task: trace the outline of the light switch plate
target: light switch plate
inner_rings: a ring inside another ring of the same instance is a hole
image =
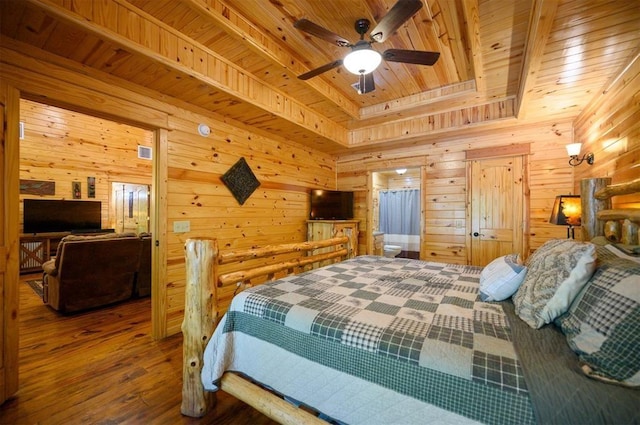
[[[173,225],[173,229],[174,233],[180,233],[189,232],[190,230],[190,221],[174,221]]]

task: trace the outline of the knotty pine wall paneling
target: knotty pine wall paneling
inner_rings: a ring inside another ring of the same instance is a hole
[[[308,211],[308,191],[313,188],[336,189],[336,165],[332,156],[247,126],[124,80],[50,56],[28,47],[28,54],[20,50],[11,50],[11,55],[3,55],[0,64],[0,78],[17,88],[27,99],[46,99],[50,103],[89,115],[127,123],[151,130],[157,128],[164,136],[159,138],[162,163],[166,171],[166,193],[157,193],[158,203],[167,207],[158,211],[159,228],[166,230],[166,240],[160,240],[158,256],[161,260],[156,275],[161,277],[155,294],[153,334],[159,338],[180,332],[183,317],[185,272],[184,243],[190,237],[217,237],[221,247],[243,247],[288,241],[299,242],[306,240],[306,222]],[[262,185],[241,207],[219,178],[241,157],[245,158]],[[172,232],[175,220],[190,222],[190,231],[183,233]],[[200,137],[197,131],[198,123],[206,123],[212,130],[207,138]],[[37,179],[46,177],[31,172],[32,164],[26,163],[23,177]],[[86,176],[96,174],[93,166],[90,173],[82,173],[84,191]],[[75,167],[84,167],[74,162],[71,173],[80,176]],[[165,232],[157,232],[161,239]],[[42,167],[49,163],[39,162]]]
[[[254,133],[250,129],[231,126],[204,116],[185,115],[170,118],[170,135],[168,145],[168,247],[168,281],[172,284],[167,290],[169,330],[175,330],[181,325],[184,302],[184,244],[187,238],[196,236],[217,238],[221,249],[238,249],[261,245],[306,241],[306,222],[309,212],[309,191],[313,188],[335,189],[335,164],[331,156],[291,143],[287,143]],[[244,158],[261,184],[242,206],[236,200],[221,180],[221,176],[240,159]],[[190,221],[190,231],[186,233],[172,233],[173,221]],[[197,133],[198,123],[208,124],[212,132],[206,138]],[[226,308],[232,297],[234,288],[228,287],[222,298],[222,307]]]
[[[368,224],[373,214],[372,209],[369,208],[372,203],[372,192],[369,186],[369,180],[371,176],[370,170],[360,169],[355,171],[348,171],[343,173],[342,179],[337,181],[337,190],[354,191],[354,219],[359,220],[358,237],[358,253],[361,255],[365,253],[369,253],[372,246],[371,234],[367,231],[370,226]]]
[[[529,243],[530,249],[534,250],[550,238],[562,238],[566,233],[565,227],[550,225],[548,221],[555,195],[569,193],[573,190],[573,169],[569,166],[565,146],[571,139],[571,121],[528,124],[514,122],[513,128],[501,126],[490,131],[478,131],[477,135],[452,136],[436,141],[427,141],[407,147],[364,154],[345,155],[338,157],[338,186],[345,189],[364,187],[365,172],[393,168],[398,164],[408,167],[425,166],[424,194],[425,218],[421,258],[431,260],[465,265],[467,256],[466,237],[466,173],[465,150],[525,143],[531,143],[530,174]]]
[[[590,166],[586,162],[576,167],[574,187],[579,191],[581,179],[611,177],[613,184],[627,183],[640,178],[640,55],[636,55],[635,60],[629,64],[625,64],[618,78],[606,83],[595,98],[574,121],[575,131],[575,141],[582,143],[582,155],[591,151],[595,156],[594,164]],[[640,193],[612,197],[613,208],[640,208]]]
[[[102,201],[102,228],[111,228],[115,226],[115,217],[110,217],[111,183],[115,181],[150,185],[152,176],[152,161],[138,158],[138,145],[153,148],[153,131],[147,130],[41,103],[23,99],[20,103],[20,119],[24,124],[24,139],[20,141],[20,179],[27,180],[49,181],[55,183],[55,195],[43,195],[21,194],[19,199],[32,198],[55,199],[72,199],[72,182],[81,182],[81,200]],[[95,198],[88,198],[88,188],[87,177],[95,177]],[[23,227],[22,201],[20,207],[20,232]]]

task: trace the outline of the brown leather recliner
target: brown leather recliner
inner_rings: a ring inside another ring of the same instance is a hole
[[[88,236],[77,236],[73,235],[63,238],[58,247],[56,257],[43,264],[43,301],[54,309],[67,313],[94,308],[130,299],[133,293],[134,283],[140,262],[141,240],[133,233],[111,234]]]

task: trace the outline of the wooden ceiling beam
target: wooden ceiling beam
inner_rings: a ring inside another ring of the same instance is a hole
[[[470,51],[469,54],[473,69],[473,75],[475,76],[476,90],[481,93],[486,93],[486,85],[480,38],[480,24],[478,0],[463,0],[462,5]]]
[[[415,140],[435,134],[442,134],[447,132],[461,130],[465,128],[474,128],[499,122],[515,117],[515,99],[513,95],[504,99],[445,112],[417,115],[410,118],[382,123],[367,127],[351,130],[349,148],[371,147],[383,143],[395,143],[400,141]]]
[[[169,68],[189,76],[209,86],[227,93],[248,104],[252,105],[323,137],[328,138],[346,147],[348,142],[348,130],[334,122],[276,88],[268,85],[256,77],[207,48],[153,18],[124,1],[108,5],[119,9],[106,12],[101,9],[102,2],[81,2],[82,8],[74,7],[75,3],[68,3],[71,10],[47,0],[24,0],[51,16],[77,28],[117,44],[133,54],[142,56]],[[157,46],[149,46],[149,40],[145,40],[139,32],[142,21],[146,30],[157,35],[160,42]],[[200,60],[196,62],[193,57],[193,51],[198,51]]]
[[[360,113],[360,119],[364,120],[396,114],[431,104],[451,99],[465,96],[476,91],[475,81],[471,80],[422,92],[415,95],[409,96],[392,101],[361,108]]]
[[[519,91],[517,97],[516,118],[525,118],[526,107],[529,101],[532,97],[534,87],[542,64],[542,60],[556,14],[558,5],[558,0],[534,0],[529,21],[527,37],[525,43],[524,59],[520,77]]]
[[[195,114],[201,117],[192,119],[199,122],[204,117],[218,121],[216,125],[224,127],[228,125],[241,129],[247,127],[245,123],[239,121],[174,97],[170,98],[165,94],[119,78],[41,49],[0,35],[0,64],[6,77],[13,73],[16,77],[10,81],[19,89],[25,97],[38,102],[51,103],[56,106],[113,119],[117,117],[120,121],[146,128],[159,128],[176,129],[168,124],[166,114],[178,116],[182,113]],[[328,138],[318,136],[304,129],[299,133],[309,135],[299,140],[254,126],[249,129],[254,136],[264,137],[283,143],[295,143],[323,151],[339,151],[346,148]],[[96,102],[96,93],[79,98],[76,94],[88,88],[98,93],[108,94],[105,100]],[[127,108],[122,106],[123,103],[132,102],[138,105],[135,111],[125,112]],[[76,86],[75,90],[61,90],[60,83],[65,87]],[[112,97],[117,100],[114,108],[109,100]]]
[[[212,20],[226,32],[245,43],[255,52],[266,59],[284,68],[296,78],[310,69],[303,65],[302,60],[283,49],[279,43],[273,40],[271,36],[266,34],[227,4],[217,0],[183,0],[190,7],[208,20]],[[340,107],[347,114],[354,119],[358,118],[359,106],[321,79],[309,79],[307,84],[328,100]]]

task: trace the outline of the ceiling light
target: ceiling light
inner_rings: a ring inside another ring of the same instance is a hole
[[[371,48],[369,43],[361,40],[354,46],[352,51],[343,59],[343,64],[349,72],[356,75],[367,74],[376,69],[381,62],[382,59],[381,54]]]
[[[397,169],[395,170],[398,175],[402,175],[408,170],[405,168],[401,168],[403,169]]]

